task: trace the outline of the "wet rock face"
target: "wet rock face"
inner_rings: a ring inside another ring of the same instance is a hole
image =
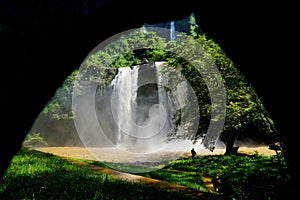
[[[139,87],[137,93],[142,98],[138,98],[138,103],[137,101],[138,106],[141,103],[145,104],[146,103],[149,107],[149,108],[153,105],[158,103],[158,89],[157,82],[156,71],[154,63],[145,63],[140,66],[139,70],[138,83]]]

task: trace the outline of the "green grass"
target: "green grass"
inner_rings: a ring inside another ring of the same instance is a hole
[[[169,169],[162,169],[162,165],[154,165],[151,167],[147,166],[143,168],[142,164],[136,165],[126,163],[122,163],[114,164],[110,163],[107,166],[101,162],[97,161],[90,161],[84,160],[80,160],[88,163],[102,167],[108,167],[114,169],[115,169],[126,172],[130,172],[134,174],[150,178],[161,180],[172,183],[185,186],[191,188],[206,192],[208,192],[208,191],[204,184],[202,174],[196,172],[190,171],[181,171]]]
[[[156,187],[113,179],[109,176],[96,172],[92,171],[86,167],[70,163],[53,155],[23,148],[14,157],[11,162],[11,164],[0,183],[0,199],[18,200],[25,199],[42,199],[53,200],[82,199],[86,200],[91,199],[171,199],[189,199],[182,194],[163,190]]]
[[[281,192],[284,187],[288,187],[288,183],[286,169],[286,164],[282,155],[280,156],[267,156],[257,154],[253,155],[244,155],[240,154],[234,155],[226,155],[204,156],[198,157],[194,159],[185,159],[172,161],[168,163],[166,167],[156,170],[149,170],[149,172],[143,173],[134,173],[139,175],[185,186],[191,188],[197,189],[206,192],[208,191],[203,180],[203,176],[207,176],[211,178],[215,188],[215,192],[227,196],[231,199],[247,199],[251,200],[255,199],[264,200],[273,200],[280,199]],[[93,164],[97,165],[101,165],[101,162],[94,161]],[[129,167],[126,168],[126,164],[124,164],[123,169],[128,169]],[[138,171],[141,172],[142,168]]]
[[[164,169],[160,169],[160,170],[139,174],[139,175],[164,181],[180,185],[199,190],[204,192],[208,192],[208,191],[203,180],[203,178],[202,174],[193,172],[180,171]]]
[[[51,154],[44,153],[24,148],[22,148],[12,160],[11,164],[0,183],[0,199],[53,199],[57,200],[62,199],[164,199],[188,199],[182,194],[163,190],[155,187],[113,179],[112,177],[96,172],[92,171],[86,167],[73,164]],[[198,157],[194,159],[189,159],[177,160],[169,162],[166,167],[142,173],[143,166],[134,166],[136,174],[169,182],[185,186],[203,191],[207,191],[203,180],[203,176],[209,176],[212,180],[217,193],[224,195],[232,199],[244,199],[275,200],[280,199],[280,192],[283,187],[287,187],[286,165],[282,156],[264,156],[256,154],[252,156],[240,155],[222,155]],[[79,160],[103,167],[108,167],[107,165],[97,161],[84,160],[80,159]],[[125,170],[134,169],[125,164],[119,164],[120,168]]]
[[[281,157],[273,156],[265,156],[256,154],[252,156],[242,155],[227,155],[205,156],[194,159],[178,160],[170,162],[168,166],[163,169],[146,173],[141,175],[171,182],[193,188],[199,189],[203,191],[207,191],[202,180],[202,175],[207,175],[211,178],[217,193],[225,195],[232,199],[273,199],[271,200],[280,199],[280,192],[282,188],[286,186],[287,180],[286,165],[282,156]]]

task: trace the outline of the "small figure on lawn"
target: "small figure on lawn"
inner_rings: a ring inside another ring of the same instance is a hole
[[[191,151],[192,157],[193,159],[196,155],[196,152],[193,147]]]

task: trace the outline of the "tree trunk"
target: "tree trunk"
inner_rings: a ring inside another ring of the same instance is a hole
[[[233,148],[234,143],[234,139],[230,140],[223,143],[227,146],[226,147],[225,155],[232,155],[233,154],[233,150],[234,146]]]

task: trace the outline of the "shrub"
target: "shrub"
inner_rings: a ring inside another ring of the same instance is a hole
[[[48,145],[47,142],[46,143],[42,137],[41,138],[40,132],[32,132],[28,134],[25,138],[24,143],[23,141],[23,146],[32,147],[44,147]]]

